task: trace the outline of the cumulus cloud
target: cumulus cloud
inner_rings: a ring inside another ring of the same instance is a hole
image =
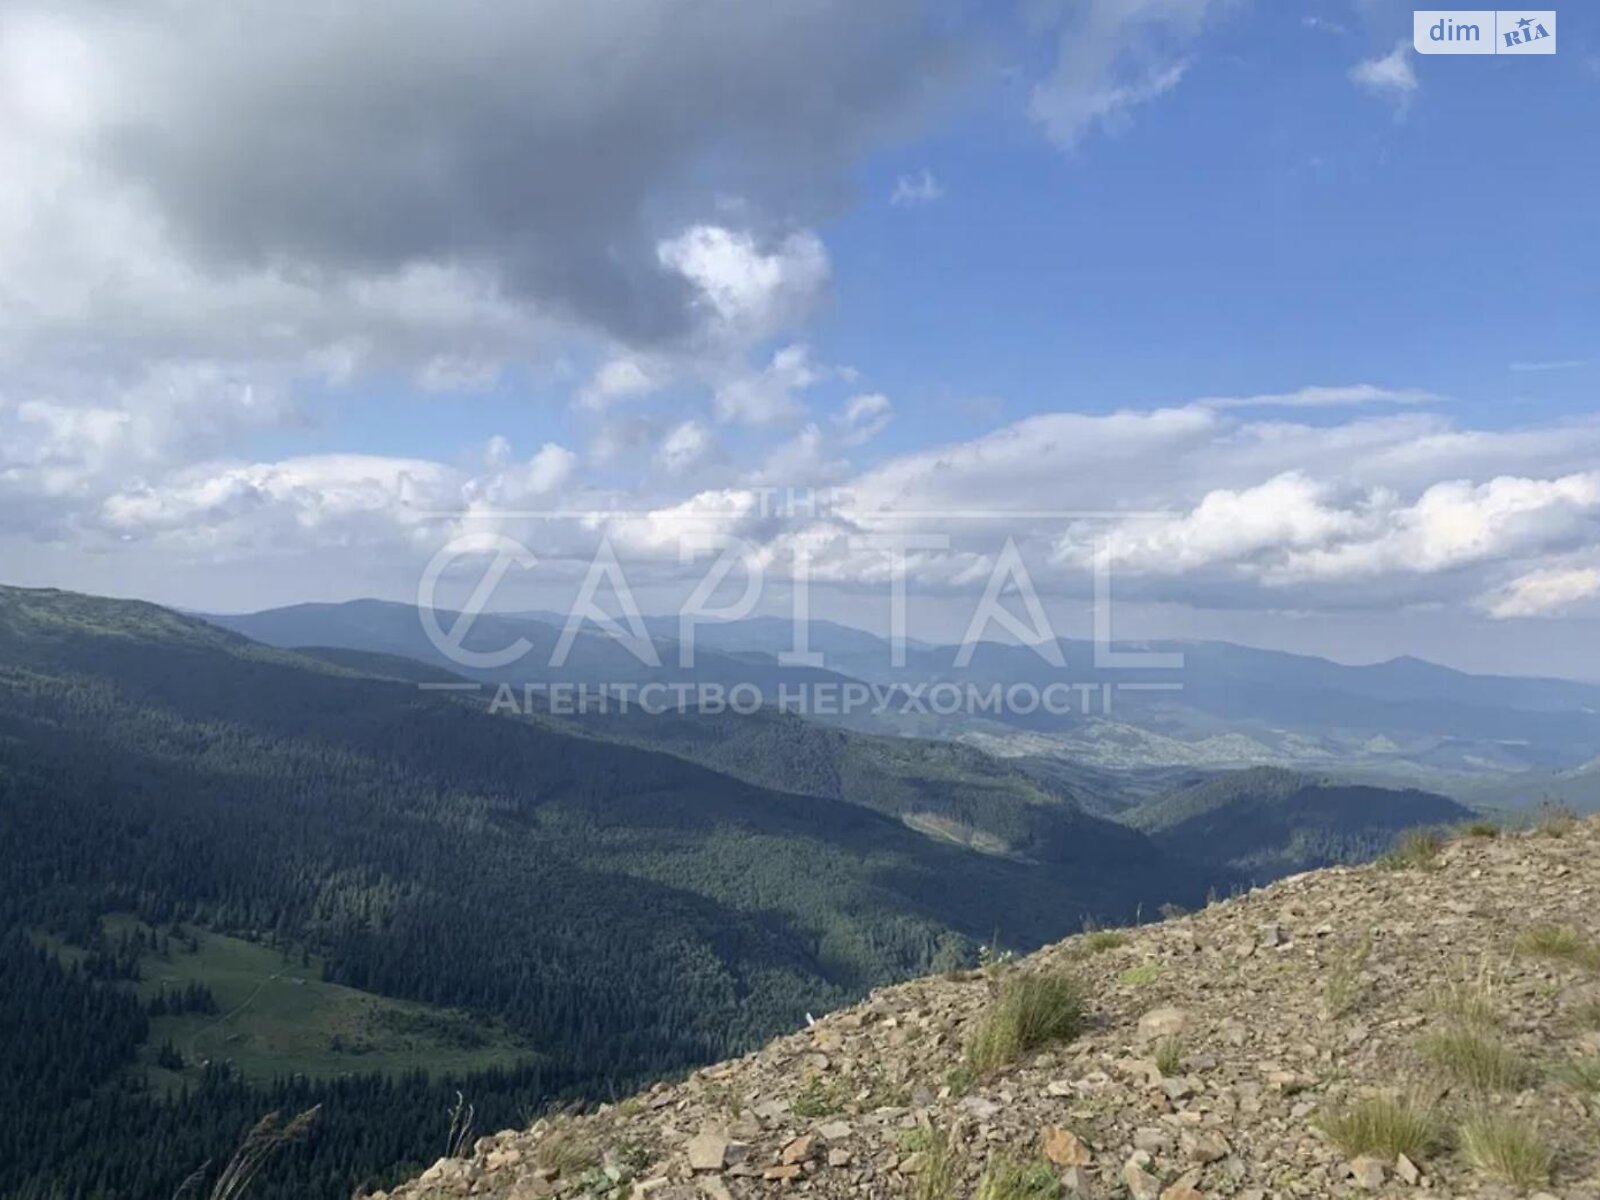
[[[766,367],[756,372],[736,376],[717,388],[714,397],[716,415],[720,421],[759,426],[778,424],[801,416],[805,411],[803,392],[836,373],[830,369],[815,363],[807,346],[795,343],[778,350]]]
[[[829,260],[821,241],[810,231],[795,232],[765,248],[752,235],[713,225],[698,225],[660,243],[657,254],[662,265],[681,275],[695,288],[694,306],[705,315],[710,333],[735,342],[756,341],[798,321],[815,305],[829,280]]]
[[[832,0],[792,8],[713,0],[626,0],[604,5],[401,0],[379,7],[265,3],[193,8],[149,0],[114,5],[17,0],[0,15],[0,372],[65,365],[126,377],[165,363],[207,358],[255,372],[306,372],[341,385],[368,371],[399,372],[424,391],[474,392],[494,386],[509,365],[552,361],[577,339],[637,351],[731,356],[805,318],[827,287],[828,257],[808,222],[838,209],[851,163],[950,86],[966,56],[952,30],[914,0],[860,6]],[[613,372],[579,396],[597,408],[642,386]]]
[[[618,357],[602,363],[580,390],[576,401],[579,407],[601,413],[618,401],[646,394],[657,386],[657,378],[635,357]]]
[[[1554,567],[1532,571],[1515,579],[1480,601],[1482,607],[1494,618],[1548,617],[1562,615],[1581,602],[1600,596],[1600,567]]]

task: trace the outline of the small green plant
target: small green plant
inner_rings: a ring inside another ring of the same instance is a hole
[[[1528,1063],[1500,1038],[1479,1029],[1457,1027],[1439,1031],[1425,1038],[1420,1047],[1423,1058],[1451,1079],[1482,1093],[1514,1091],[1531,1078],[1532,1071]]]
[[[901,1129],[896,1136],[896,1143],[901,1154],[922,1153],[934,1147],[936,1134],[931,1127],[924,1125],[915,1125]]]
[[[929,1128],[924,1130],[927,1139],[913,1151],[921,1156],[920,1167],[916,1175],[915,1200],[953,1200],[956,1187],[958,1164],[947,1135],[943,1131]]]
[[[1364,972],[1373,946],[1370,931],[1354,948],[1338,957],[1330,964],[1324,987],[1324,999],[1329,1015],[1336,1018],[1352,1012],[1360,1003],[1366,991]]]
[[[1117,930],[1097,930],[1085,934],[1081,946],[1085,955],[1093,955],[1121,947],[1127,944],[1128,938],[1126,934]]]
[[[1526,930],[1517,941],[1517,950],[1526,955],[1568,962],[1590,970],[1600,970],[1600,947],[1571,926],[1543,925]]]
[[[1160,1038],[1155,1049],[1155,1061],[1157,1068],[1165,1078],[1179,1075],[1182,1070],[1185,1047],[1182,1039],[1173,1034]]]
[[[990,1159],[978,1186],[975,1200],[1055,1200],[1062,1195],[1063,1189],[1060,1179],[1049,1165],[1042,1162],[1025,1163],[998,1153]]]
[[[1145,987],[1155,982],[1160,976],[1160,967],[1152,962],[1127,969],[1119,975],[1119,982],[1125,986],[1132,987]]]
[[[1501,830],[1499,825],[1489,820],[1474,820],[1459,827],[1459,833],[1462,837],[1477,839],[1495,839],[1499,837]]]
[[[1001,948],[996,941],[979,946],[978,963],[981,970],[992,972],[1002,970],[1010,966],[1016,957],[1013,950]]]
[[[1079,981],[1066,975],[1032,973],[1013,976],[1003,986],[993,1006],[968,1044],[967,1063],[974,1075],[981,1075],[1016,1060],[1022,1055],[1046,1043],[1072,1039],[1082,1030],[1085,1019],[1085,999]]]
[[[1600,1057],[1590,1057],[1570,1061],[1559,1066],[1555,1073],[1557,1078],[1574,1090],[1584,1094],[1600,1095]]]
[[[1343,1108],[1321,1114],[1315,1124],[1348,1156],[1373,1155],[1392,1160],[1402,1153],[1414,1160],[1425,1159],[1439,1143],[1440,1131],[1435,1110],[1431,1102],[1418,1095],[1399,1094],[1373,1096],[1358,1100]]]
[[[1387,870],[1425,869],[1431,867],[1445,844],[1445,838],[1436,828],[1414,828],[1401,833],[1390,850],[1378,859],[1378,865]]]
[[[1486,1110],[1469,1118],[1460,1128],[1459,1141],[1463,1155],[1470,1166],[1520,1187],[1528,1187],[1547,1181],[1552,1165],[1552,1154],[1537,1132],[1529,1123],[1516,1117]]]
[[[846,1098],[842,1081],[829,1082],[813,1072],[807,1078],[801,1090],[793,1101],[792,1110],[796,1115],[807,1118],[819,1118],[842,1111]]]

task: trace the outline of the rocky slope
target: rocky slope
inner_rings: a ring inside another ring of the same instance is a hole
[[[1553,821],[1532,832],[1414,842],[1389,864],[1315,871],[1141,929],[1080,935],[1019,961],[885,989],[755,1053],[589,1114],[547,1117],[528,1129],[487,1137],[392,1192],[392,1200],[474,1196],[521,1200],[588,1195],[683,1200],[789,1195],[1005,1200],[1084,1196],[1176,1200],[1359,1195],[1600,1198],[1600,822]],[[1074,978],[1085,1000],[1080,1032],[993,1059],[995,1022],[1031,979]]]

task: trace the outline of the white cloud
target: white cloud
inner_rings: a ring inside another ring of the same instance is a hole
[[[899,207],[917,206],[932,203],[942,199],[945,194],[944,187],[928,168],[924,167],[918,173],[899,176],[890,197],[891,205]]]
[[[1492,616],[1499,619],[1558,616],[1582,602],[1600,595],[1600,569],[1592,567],[1557,567],[1532,571],[1513,580],[1502,588],[1482,599],[1482,607]]]
[[[806,412],[802,394],[809,388],[834,374],[829,369],[815,364],[806,345],[794,344],[778,350],[767,366],[758,372],[738,376],[720,385],[713,396],[717,420],[755,426],[766,426],[793,420]]]
[[[662,441],[654,456],[654,461],[670,475],[679,475],[699,465],[714,449],[715,441],[710,431],[697,421],[688,420],[670,430]]]
[[[1409,41],[1400,41],[1388,54],[1361,61],[1350,70],[1350,77],[1358,85],[1395,104],[1398,111],[1404,111],[1419,86],[1412,62],[1413,49]]]
[[[579,407],[601,413],[617,401],[647,394],[658,385],[657,378],[635,357],[621,357],[611,359],[602,364],[580,390],[576,401]]]
[[[751,234],[712,225],[696,225],[659,244],[657,252],[661,265],[682,275],[697,290],[697,305],[706,315],[713,334],[738,341],[755,341],[798,322],[816,305],[828,285],[830,270],[828,255],[819,238],[809,230],[796,232],[765,248]]]
[[[1096,126],[1113,131],[1127,122],[1135,109],[1176,89],[1190,67],[1191,46],[1210,14],[1228,7],[1227,0],[1086,0],[1081,4],[1059,6],[1063,17],[1055,65],[1049,77],[1034,86],[1030,99],[1030,112],[1054,143],[1069,150]]]
[[[842,410],[834,415],[833,422],[840,432],[840,438],[843,444],[850,447],[861,446],[875,438],[887,427],[892,418],[892,404],[887,396],[880,393],[864,393],[850,397]]]
[[[1199,406],[1222,409],[1262,408],[1269,407],[1292,408],[1322,408],[1388,404],[1393,405],[1428,404],[1439,399],[1438,395],[1419,389],[1394,389],[1365,384],[1340,386],[1308,386],[1292,392],[1235,397],[1206,398],[1195,402]]]

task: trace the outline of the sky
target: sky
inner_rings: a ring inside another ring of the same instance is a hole
[[[643,608],[669,612],[705,578],[720,537],[763,573],[757,610],[788,612],[802,570],[812,613],[883,631],[893,563],[885,533],[932,539],[903,552],[915,635],[956,638],[1011,543],[1063,636],[1088,632],[1096,562],[1109,573],[1118,637],[1216,637],[1364,662],[1409,653],[1473,669],[1600,678],[1600,240],[1593,235],[1600,148],[1600,28],[1587,6],[1562,9],[1555,56],[1416,56],[1409,9],[1381,0],[876,0],[717,0],[284,2],[10,0],[0,17],[0,578],[221,611],[370,596],[412,601],[433,563],[449,597],[468,596],[507,543],[533,556],[500,575],[493,607],[564,608],[608,545]]]

